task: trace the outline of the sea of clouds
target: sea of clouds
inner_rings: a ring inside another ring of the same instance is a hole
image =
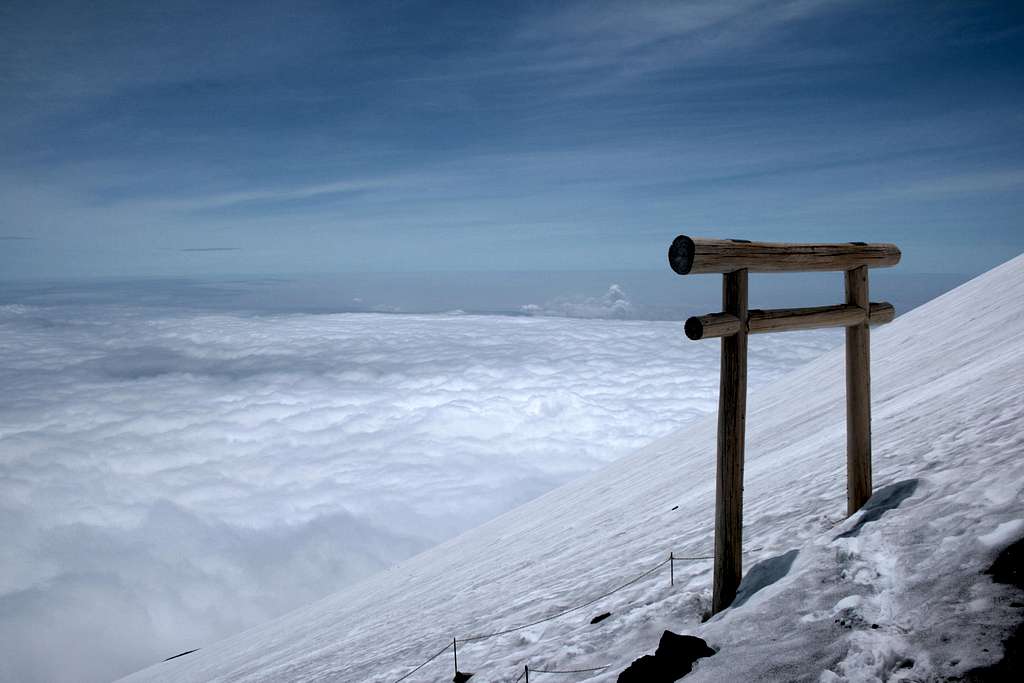
[[[601,306],[629,307],[626,295],[612,287],[604,298],[536,307],[525,315],[248,314],[134,305],[0,305],[0,529],[5,545],[0,571],[0,680],[87,681],[108,679],[225,636],[330,593],[608,462],[716,408],[719,344],[684,340],[680,323],[538,316],[592,314]],[[833,331],[751,338],[750,383],[753,389],[841,341]]]

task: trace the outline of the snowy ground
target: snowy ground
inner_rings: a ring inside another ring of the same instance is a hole
[[[715,408],[717,347],[685,342],[679,323],[455,315],[239,315],[154,307],[68,305],[0,307],[0,532],[6,543],[0,569],[0,680],[100,680],[120,675],[191,647],[207,644],[317,599],[625,454]],[[821,353],[840,337],[817,332],[786,341],[764,338],[752,344],[752,384],[763,384]]]
[[[692,681],[805,680],[817,681],[938,680],[999,658],[1002,632],[1023,615],[1010,604],[1009,589],[980,574],[1002,546],[1024,533],[1024,343],[1024,257],[1020,257],[875,331],[872,336],[875,482],[888,500],[845,521],[843,351],[836,350],[749,396],[745,524],[746,575],[768,585],[703,625],[699,618],[709,605],[710,562],[677,564],[674,588],[664,568],[583,610],[524,629],[459,646],[460,669],[478,672],[474,681],[513,681],[527,663],[533,668],[573,669],[609,665],[603,672],[561,677],[537,675],[538,680],[612,681],[633,658],[653,650],[663,628],[700,635],[720,652],[697,665]],[[131,676],[131,681],[284,680],[395,681],[451,640],[522,625],[588,600],[658,564],[669,554],[705,554],[712,544],[715,420],[710,415],[602,469],[313,605],[219,643]],[[452,662],[450,650],[405,680],[450,680]],[[613,616],[593,626],[590,617],[606,610]]]

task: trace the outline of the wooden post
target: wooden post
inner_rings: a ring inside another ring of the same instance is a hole
[[[456,677],[459,672],[458,668],[457,651],[457,640],[453,636],[453,647],[454,665],[455,671]]]
[[[525,665],[524,668],[525,679],[525,683],[529,683],[529,670],[528,665]]]
[[[715,557],[712,613],[720,612],[732,603],[742,576],[742,507],[746,395],[748,290],[748,270],[741,269],[723,275],[723,311],[737,318],[740,322],[738,331],[727,337],[722,338],[717,448]]]
[[[863,506],[872,493],[871,433],[870,414],[870,376],[869,325],[866,322],[846,327],[847,453],[848,515],[852,515]],[[869,306],[868,270],[865,265],[845,272],[846,303],[867,310]]]
[[[670,554],[669,562],[670,564],[670,586],[674,586],[674,550]]]

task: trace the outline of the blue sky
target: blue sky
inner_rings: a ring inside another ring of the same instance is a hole
[[[801,241],[894,241],[903,248],[905,273],[976,273],[1024,251],[1024,49],[1024,5],[1007,2],[856,2],[801,0],[792,2],[464,3],[204,3],[4,2],[0,16],[0,278],[493,270],[662,270],[667,245],[676,234]]]

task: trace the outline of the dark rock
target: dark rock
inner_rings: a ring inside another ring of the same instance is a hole
[[[611,612],[606,612],[596,616],[591,620],[590,624],[596,624],[606,619],[611,616]]]
[[[617,679],[618,683],[642,683],[646,682],[653,683],[674,680],[666,678],[662,665],[653,655],[645,655],[633,661],[631,665],[621,673]]]
[[[992,565],[985,573],[991,575],[994,582],[1016,586],[1018,588],[1024,588],[1024,539],[1020,539],[1005,548],[1000,553]]]
[[[1018,680],[1021,672],[1024,668],[1024,621],[1021,621],[1003,643],[1004,656],[1000,661],[990,666],[974,668],[966,673],[963,680],[978,683]],[[1012,585],[1019,589],[1024,589],[1024,537],[1011,544],[1000,553],[993,564],[986,572],[991,575],[994,582]],[[988,652],[988,648],[982,648],[982,652]]]
[[[698,659],[716,654],[703,640],[694,636],[677,634],[666,630],[661,637],[658,647],[654,655],[646,655],[637,659],[617,677],[618,683],[672,683],[690,672],[694,662]]]
[[[470,679],[475,674],[460,672],[456,671],[456,672],[453,678],[453,683],[464,683]]]
[[[688,658],[691,666],[697,659],[714,655],[715,651],[709,647],[703,639],[689,635],[682,635],[666,630],[661,637],[658,648],[655,653],[655,657],[674,658]],[[689,672],[690,665],[687,669]]]

